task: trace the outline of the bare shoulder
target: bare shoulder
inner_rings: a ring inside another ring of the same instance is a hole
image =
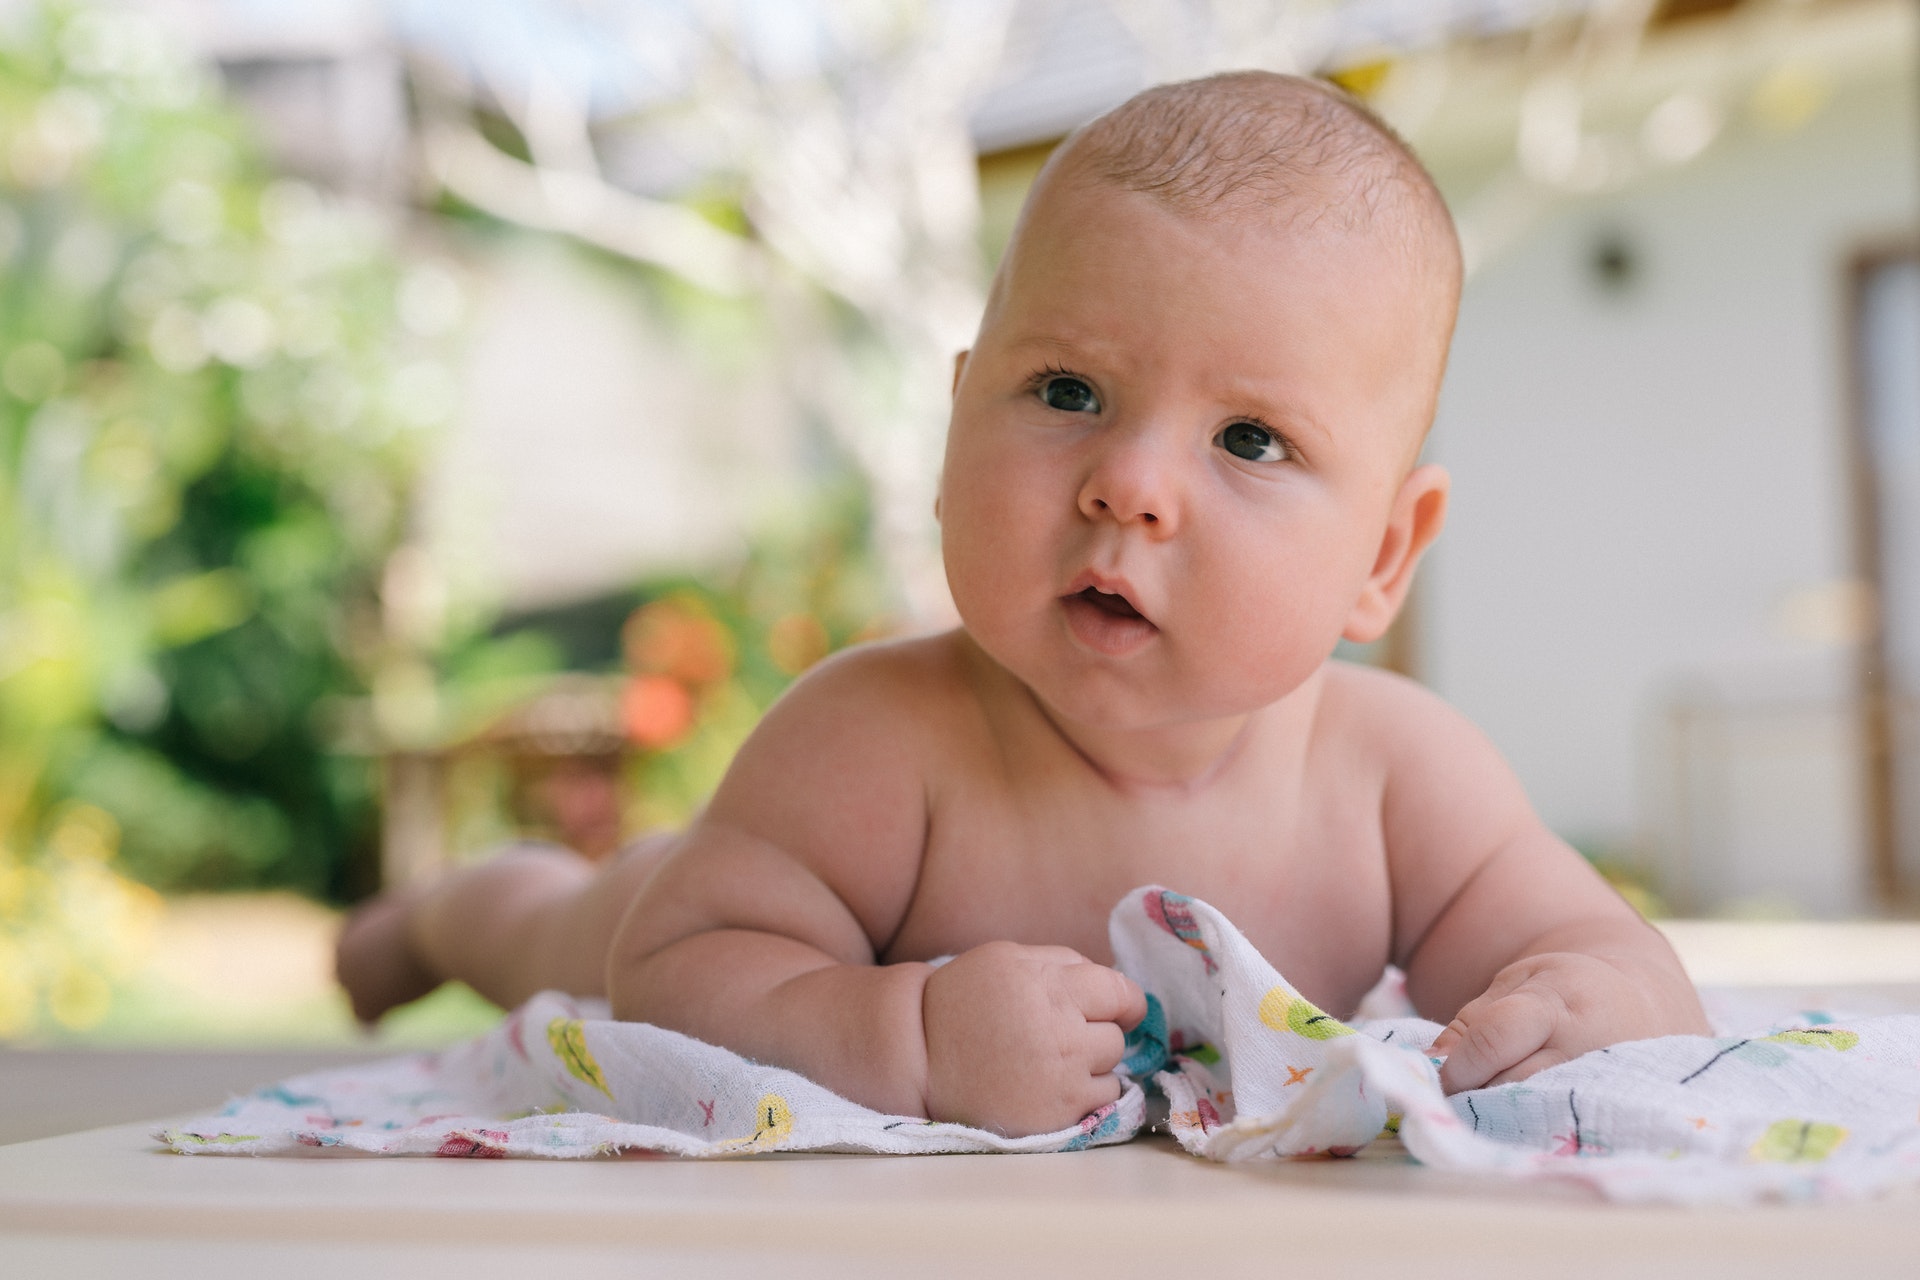
[[[1517,777],[1493,742],[1464,714],[1418,682],[1390,673],[1336,663],[1330,670],[1322,709],[1332,739],[1343,746],[1343,756],[1378,780],[1380,820],[1394,898],[1396,952],[1404,964],[1405,946],[1422,938],[1445,905],[1496,854],[1519,843],[1556,842],[1546,835]]]
[[[1330,658],[1323,668],[1324,691],[1322,696],[1324,713],[1365,717],[1428,701],[1439,701],[1425,687],[1406,677],[1383,669]]]
[[[872,642],[845,649],[814,667],[802,681],[826,678],[846,679],[856,674],[885,686],[904,681],[903,690],[936,693],[943,687],[956,688],[965,681],[962,632],[951,630],[932,634]]]
[[[818,664],[793,684],[769,713],[762,728],[778,735],[803,729],[810,734],[829,734],[855,752],[875,751],[895,757],[915,742],[936,738],[943,719],[962,712],[966,696],[964,661],[955,633],[950,633],[871,643],[847,649]]]
[[[735,927],[773,927],[759,915],[788,909],[773,900],[826,891],[856,920],[870,943],[889,937],[905,910],[918,877],[928,823],[928,789],[946,723],[961,705],[951,641],[938,636],[860,646],[834,656],[798,679],[765,715],[739,751],[706,810],[690,831],[677,873],[732,884],[724,922]]]
[[[1487,752],[1498,758],[1489,740],[1467,717],[1425,686],[1401,674],[1346,662],[1330,661],[1325,667],[1319,722],[1324,743],[1355,762],[1364,760],[1383,769],[1385,779],[1405,781],[1405,772],[1442,764],[1464,750],[1475,757]]]
[[[1390,838],[1397,821],[1429,826],[1444,813],[1449,831],[1461,826],[1502,827],[1531,816],[1531,809],[1510,767],[1487,735],[1464,714],[1420,683],[1395,673],[1343,663],[1328,664],[1320,718],[1327,745],[1352,763],[1377,771],[1384,790],[1382,809]]]
[[[713,810],[719,817],[787,831],[814,829],[837,833],[844,823],[831,817],[835,812],[868,831],[884,816],[886,829],[923,826],[926,777],[950,722],[964,708],[964,683],[953,639],[943,635],[857,646],[832,657],[802,676],[772,707],[741,749],[715,798]]]

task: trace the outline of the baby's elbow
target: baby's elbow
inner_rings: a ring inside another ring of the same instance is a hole
[[[605,976],[605,989],[613,1018],[620,1021],[648,1022],[646,968],[645,957],[635,957],[623,952],[616,939],[615,945],[610,949]]]
[[[619,1021],[642,1022],[697,1035],[711,1023],[716,1000],[726,1006],[731,974],[732,932],[722,927],[708,927],[685,932],[622,926],[608,951],[605,988],[613,1017]]]
[[[615,932],[606,956],[605,989],[613,1017],[619,1021],[656,1022],[660,1013],[658,994],[663,989],[662,975],[664,955],[674,944],[635,924],[636,913],[630,911]]]

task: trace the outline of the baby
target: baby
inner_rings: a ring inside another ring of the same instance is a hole
[[[1107,912],[1129,888],[1155,882],[1215,904],[1314,1003],[1344,1016],[1393,962],[1422,1014],[1450,1024],[1436,1045],[1450,1091],[1513,1080],[1617,1041],[1708,1030],[1676,956],[1534,813],[1496,749],[1459,715],[1409,680],[1329,660],[1339,639],[1369,643],[1387,630],[1446,514],[1446,473],[1415,462],[1434,412],[1462,280],[1458,241],[1437,189],[1401,141],[1354,101],[1316,82],[1250,71],[1149,90],[1087,126],[1063,144],[1036,182],[992,289],[974,348],[958,357],[938,512],[959,630],[847,651],[806,675],[767,714],[690,830],[641,843],[601,870],[559,849],[524,849],[359,912],[342,935],[338,969],[363,1019],[456,976],[506,1006],[546,987],[609,997],[616,1017],[662,1025],[799,1072],[871,1108],[1023,1134],[1058,1129],[1117,1097],[1124,1032],[1145,1014],[1143,992],[1108,965]]]

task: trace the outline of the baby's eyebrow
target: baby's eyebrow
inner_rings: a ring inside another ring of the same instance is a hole
[[[1008,349],[1018,355],[1046,356],[1067,363],[1077,360],[1098,362],[1118,345],[1097,335],[1063,335],[1047,332],[1034,332],[1015,336],[1008,343]]]
[[[1232,412],[1243,412],[1269,420],[1271,425],[1293,435],[1303,434],[1324,440],[1328,433],[1315,417],[1293,396],[1269,382],[1239,377],[1227,372],[1205,388],[1208,396]]]

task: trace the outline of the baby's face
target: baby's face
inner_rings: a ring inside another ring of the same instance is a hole
[[[1389,512],[1430,409],[1444,343],[1401,258],[1371,238],[1242,219],[1205,222],[1176,214],[1147,196],[1068,176],[1038,194],[987,320],[957,377],[939,509],[951,592],[970,635],[1060,716],[1109,729],[1144,728],[1246,713],[1294,690],[1354,627],[1356,601],[1376,561]]]

